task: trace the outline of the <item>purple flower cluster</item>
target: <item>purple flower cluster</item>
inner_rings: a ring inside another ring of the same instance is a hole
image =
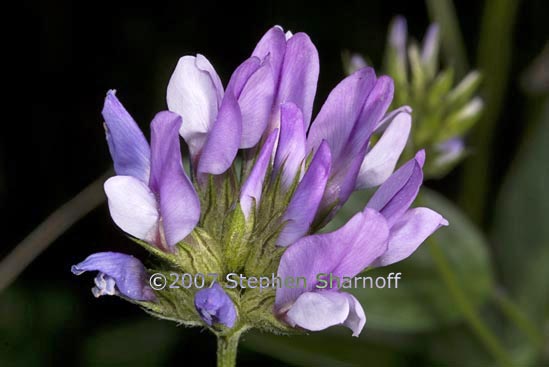
[[[309,330],[321,330],[341,323],[358,335],[367,320],[362,307],[353,296],[337,289],[320,290],[315,287],[315,275],[322,272],[351,278],[369,267],[389,265],[410,256],[427,237],[447,222],[441,215],[427,208],[410,208],[422,183],[423,150],[393,173],[410,131],[411,121],[410,108],[404,107],[386,113],[393,97],[393,82],[390,77],[376,75],[372,68],[364,67],[343,80],[333,89],[313,121],[312,112],[319,71],[318,51],[306,34],[285,32],[279,27],[273,27],[261,39],[250,57],[235,70],[225,88],[211,63],[202,55],[181,57],[168,85],[167,95],[168,111],[158,113],[152,121],[150,147],[134,120],[111,91],[107,94],[103,114],[106,124],[107,138],[116,173],[105,185],[111,217],[122,230],[168,254],[177,254],[179,245],[197,228],[203,228],[208,215],[201,212],[201,199],[208,186],[229,175],[237,182],[231,208],[240,210],[251,227],[260,219],[273,213],[262,209],[266,201],[288,198],[281,214],[267,220],[277,224],[273,242],[284,252],[276,261],[279,277],[307,277],[307,289],[277,288],[272,312],[287,325]],[[74,266],[72,272],[98,271],[94,295],[117,294],[134,300],[155,302],[155,292],[149,287],[144,266],[132,256],[114,253],[98,253]],[[230,298],[220,286],[196,292],[194,303],[199,315],[207,325],[218,324],[233,328],[241,310],[238,299]],[[380,186],[362,211],[354,215],[345,225],[332,233],[314,234],[330,221],[354,191]],[[184,138],[190,152],[190,177],[185,172],[180,151],[179,134]],[[381,136],[375,144],[369,143],[374,133]],[[236,165],[242,166],[241,175],[234,174]],[[246,245],[255,246],[253,235]]]

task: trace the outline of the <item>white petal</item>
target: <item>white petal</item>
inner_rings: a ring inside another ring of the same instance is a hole
[[[104,189],[107,196],[110,213],[113,220],[123,231],[137,238],[150,242],[155,242],[156,238],[159,215],[155,196],[146,184],[135,178],[130,176],[116,176],[107,180],[104,185]]]
[[[193,156],[200,152],[207,133],[211,128],[216,118],[223,94],[221,82],[211,63],[202,55],[195,56],[185,56],[180,59],[169,82],[167,90],[167,102],[169,110],[177,113],[182,116],[183,122],[180,131],[181,136],[186,140]]]
[[[379,140],[366,156],[360,169],[356,184],[356,189],[363,189],[380,185],[391,175],[402,152],[407,142],[411,126],[411,115],[406,112],[402,112],[396,115]]]
[[[348,316],[349,312],[349,303],[347,298],[344,294],[333,291],[328,291],[324,292],[308,292],[301,294],[288,311],[286,315],[288,323],[292,326],[298,326],[307,330],[316,331],[322,330],[334,325],[338,325],[344,323]]]
[[[358,300],[352,295],[348,293],[342,293],[347,297],[349,304],[349,314],[347,318],[343,324],[347,327],[353,331],[353,336],[358,337],[364,326],[366,322],[366,316],[362,307]]]

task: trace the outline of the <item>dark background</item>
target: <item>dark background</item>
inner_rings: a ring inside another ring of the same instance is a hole
[[[429,22],[423,1],[343,1],[299,3],[292,1],[242,3],[184,0],[175,2],[150,2],[142,6],[133,3],[52,1],[24,3],[25,26],[7,36],[16,38],[18,49],[11,59],[24,69],[20,74],[18,99],[24,103],[16,118],[3,124],[0,155],[0,184],[1,208],[8,221],[3,224],[3,237],[0,256],[4,256],[51,212],[101,174],[111,163],[104,137],[100,112],[106,90],[116,88],[119,97],[147,134],[149,122],[156,112],[165,108],[165,93],[167,82],[180,56],[198,53],[206,54],[225,83],[234,68],[249,55],[262,34],[272,25],[279,24],[286,29],[308,33],[319,50],[321,68],[318,93],[315,105],[316,111],[331,88],[342,78],[341,51],[347,49],[368,55],[377,67],[381,63],[389,21],[397,13],[407,17],[410,34],[422,36]],[[140,318],[141,310],[113,297],[93,298],[90,292],[91,277],[75,278],[69,267],[91,253],[106,250],[123,251],[145,256],[111,222],[107,209],[104,204],[69,230],[26,270],[13,286],[16,309],[3,308],[2,313],[13,312],[13,321],[18,327],[0,329],[0,354],[17,355],[21,364],[78,365],[89,347],[88,336],[97,334],[115,322]],[[506,99],[505,115],[500,119],[494,153],[497,157],[493,180],[496,186],[509,165],[523,132],[519,112],[525,102],[519,91],[518,75],[540,51],[547,38],[549,3],[543,0],[523,1],[517,20],[510,87]],[[214,361],[215,339],[207,333],[194,329],[178,335],[173,347],[165,351],[174,365],[192,365],[191,361],[203,361],[207,366]],[[480,1],[455,1],[469,55],[476,52],[482,5]],[[427,183],[452,197],[459,176],[459,169],[442,181]],[[240,357],[243,364],[278,363],[244,348]],[[46,304],[52,297],[69,300],[59,306]],[[122,344],[129,354],[135,347]],[[49,329],[49,322],[58,324],[54,331]],[[21,338],[25,343],[13,343],[14,338]],[[407,362],[414,364],[413,352]],[[62,311],[58,315],[47,307]]]

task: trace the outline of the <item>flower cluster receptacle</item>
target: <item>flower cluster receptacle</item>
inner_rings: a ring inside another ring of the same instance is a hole
[[[222,338],[253,328],[280,333],[295,333],[322,330],[335,325],[346,325],[357,337],[366,323],[365,311],[354,296],[337,287],[317,287],[319,273],[332,274],[337,277],[354,277],[366,269],[392,264],[410,256],[427,237],[448,221],[429,208],[410,208],[422,184],[425,152],[420,150],[407,162],[394,171],[410,132],[411,116],[407,108],[387,112],[393,99],[394,81],[386,76],[377,76],[371,67],[360,68],[340,82],[332,91],[314,119],[312,113],[319,71],[318,51],[306,34],[285,32],[278,26],[270,29],[257,44],[251,56],[236,68],[225,88],[211,63],[202,55],[181,57],[167,87],[167,111],[158,112],[151,123],[150,145],[113,90],[107,93],[103,110],[107,140],[116,173],[104,186],[112,219],[131,239],[151,253],[156,260],[147,268],[133,256],[111,252],[95,253],[72,268],[75,274],[97,270],[94,296],[117,295],[142,307],[152,315],[187,325],[206,327]],[[217,274],[219,283],[210,288],[182,287],[155,291],[149,284],[149,274],[168,274],[172,272],[194,274]],[[225,286],[224,276],[231,272],[253,277],[276,275],[283,279],[305,277],[307,287],[261,289]],[[332,219],[355,190],[378,187],[369,201],[343,227],[328,233],[318,232]],[[181,156],[180,135],[188,146],[190,166],[185,167]],[[371,136],[381,136],[374,145]]]
[[[394,106],[409,106],[413,116],[414,122],[406,148],[402,157],[403,161],[407,160],[419,149],[426,149],[427,157],[424,169],[426,177],[442,177],[460,162],[467,154],[464,137],[480,118],[483,108],[483,100],[475,94],[481,82],[481,73],[475,70],[471,71],[457,83],[452,66],[442,69],[439,62],[440,40],[439,28],[437,24],[432,24],[425,34],[421,47],[414,40],[408,41],[406,20],[399,15],[391,22],[386,49],[383,71],[393,78],[395,86]],[[344,53],[344,67],[348,74],[366,66],[366,62],[361,55]]]

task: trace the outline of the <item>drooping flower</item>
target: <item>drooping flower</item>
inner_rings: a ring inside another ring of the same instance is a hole
[[[388,265],[410,256],[425,239],[447,221],[429,208],[410,208],[422,184],[425,155],[422,151],[394,172],[411,130],[411,109],[405,105],[388,112],[394,93],[394,81],[386,76],[378,76],[370,66],[359,69],[339,83],[329,95],[316,117],[312,116],[319,66],[317,50],[306,34],[286,32],[274,26],[262,38],[249,58],[236,68],[225,88],[210,62],[202,55],[181,57],[168,84],[167,101],[170,112],[160,112],[151,123],[152,138],[150,147],[130,116],[110,91],[103,112],[107,127],[107,138],[117,175],[105,183],[111,215],[116,224],[158,259],[152,271],[164,277],[172,273],[192,275],[175,282],[180,286],[154,290],[142,281],[147,271],[140,263],[120,261],[117,272],[111,272],[111,257],[94,255],[76,266],[76,272],[98,270],[95,294],[118,294],[136,300],[153,315],[187,324],[205,326],[220,336],[236,335],[251,328],[290,333],[305,329],[315,331],[342,323],[358,335],[367,320],[358,299],[338,289],[320,289],[315,286],[316,275],[323,273],[352,277],[370,267]],[[227,293],[228,275],[234,273],[257,278],[276,274],[280,277],[307,277],[307,288],[256,289],[238,284],[235,291]],[[338,212],[355,190],[380,186],[369,202],[342,227],[331,233],[318,233]],[[185,140],[190,152],[190,181],[184,171],[179,144],[179,134]],[[125,281],[130,279],[145,296],[131,297]],[[98,260],[84,266],[94,256]]]
[[[99,272],[95,279],[95,286],[92,290],[95,297],[99,297],[103,295],[114,295],[118,293],[130,299],[135,300],[152,301],[157,298],[149,285],[145,268],[139,260],[130,255],[111,252],[104,252],[91,255],[77,265],[73,265],[71,270],[76,276],[88,271],[97,271]]]

